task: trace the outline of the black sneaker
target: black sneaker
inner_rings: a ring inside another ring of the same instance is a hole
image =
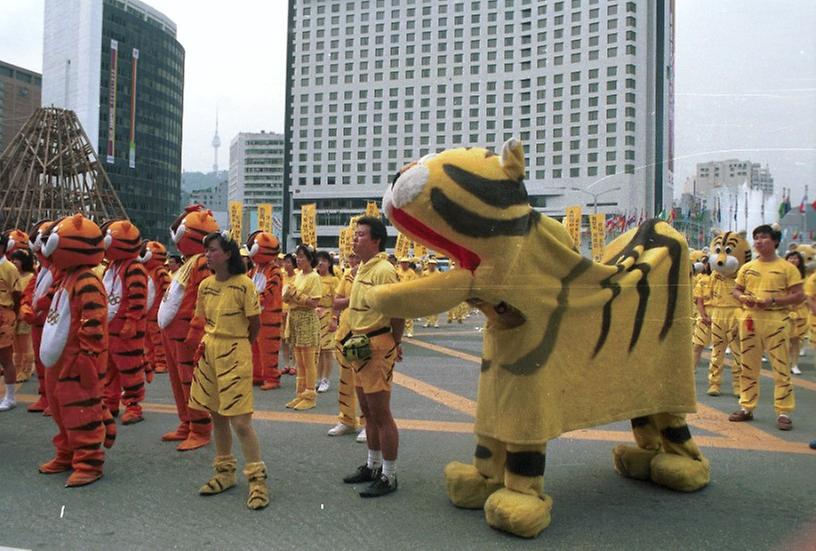
[[[367,488],[360,492],[360,496],[364,498],[375,497],[379,497],[393,492],[397,490],[398,486],[396,475],[395,474],[392,482],[386,475],[382,474],[367,487]]]
[[[365,463],[357,468],[354,473],[343,478],[342,482],[352,484],[375,481],[380,471],[379,469],[371,470]]]

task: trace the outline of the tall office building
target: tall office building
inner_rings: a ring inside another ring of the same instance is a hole
[[[129,215],[140,228],[144,238],[166,240],[168,227],[178,213],[180,192],[184,62],[184,49],[176,39],[176,25],[166,16],[139,0],[46,0],[43,64],[43,105],[67,108],[77,113]]]
[[[257,133],[239,133],[230,142],[229,187],[229,201],[238,201],[242,203],[247,227],[255,228],[257,209],[258,204],[271,203],[273,210],[273,222],[276,234],[280,234],[284,200],[284,135],[264,131]]]
[[[40,105],[41,89],[41,74],[0,61],[0,154],[4,150],[24,124]]]
[[[379,199],[400,166],[429,152],[462,145],[478,145],[498,149],[507,138],[520,137],[525,145],[528,189],[532,203],[544,213],[559,215],[567,205],[598,203],[601,211],[616,212],[639,209],[651,215],[672,203],[672,0],[290,0],[287,86],[285,182],[297,213],[299,203],[318,203],[318,238],[320,246],[336,245],[337,226],[362,209],[367,199]]]
[[[749,160],[728,159],[721,161],[713,161],[697,164],[695,177],[688,180],[684,187],[684,192],[704,196],[718,188],[735,188],[747,183],[750,189],[762,190],[765,195],[774,194],[774,181],[767,166],[763,167],[758,163],[754,163]]]

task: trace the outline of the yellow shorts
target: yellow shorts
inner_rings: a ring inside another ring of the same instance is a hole
[[[0,349],[12,347],[14,343],[16,331],[16,316],[13,310],[8,308],[0,307]]]
[[[355,372],[355,385],[361,388],[366,395],[382,391],[390,392],[394,365],[397,356],[393,333],[389,332],[371,338],[371,346],[372,356],[365,360],[352,362],[352,367]]]
[[[217,413],[223,416],[233,416],[253,413],[252,364],[251,346],[247,338],[223,338],[204,335],[204,353],[194,371],[188,407]]]

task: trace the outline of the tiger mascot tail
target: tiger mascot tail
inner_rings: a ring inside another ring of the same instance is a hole
[[[34,352],[35,368],[38,380],[38,390],[39,398],[27,408],[29,412],[42,412],[46,415],[50,415],[46,390],[46,379],[45,368],[40,360],[39,353],[43,328],[55,289],[55,285],[58,286],[61,275],[42,252],[43,241],[42,236],[53,223],[49,220],[43,220],[35,224],[31,232],[29,247],[39,262],[35,277],[30,280],[23,293],[20,306],[20,319],[31,326],[32,340]]]
[[[475,426],[478,443],[472,465],[454,462],[444,469],[448,493],[455,506],[484,509],[490,526],[530,538],[549,525],[552,500],[543,491],[546,442],[564,432],[630,418],[637,446],[617,446],[613,452],[615,468],[626,477],[652,481],[676,490],[693,491],[707,485],[710,467],[692,439],[683,414],[695,411],[695,390],[690,346],[689,261],[686,240],[669,225],[654,219],[622,235],[608,247],[617,254],[600,264],[580,256],[563,225],[531,209],[524,184],[523,144],[513,139],[505,143],[500,157],[485,149],[461,148],[430,155],[403,168],[385,195],[383,205],[390,221],[407,237],[454,259],[460,268],[413,281],[378,287],[368,293],[370,305],[389,317],[419,317],[469,301],[487,315]]]
[[[118,416],[120,399],[125,408],[121,421],[125,425],[143,422],[143,413],[140,405],[145,395],[145,342],[148,284],[147,270],[139,260],[142,244],[141,231],[129,220],[117,220],[106,224],[101,228],[104,234],[105,258],[109,261],[103,276],[103,282],[108,295],[109,362],[105,390],[105,401],[114,416]]]
[[[166,246],[157,241],[148,241],[143,245],[140,257],[140,261],[145,267],[148,272],[147,313],[146,332],[145,339],[147,360],[146,367],[146,376],[147,382],[152,382],[153,373],[167,373],[164,344],[158,322],[158,312],[161,299],[169,286],[171,278],[166,266],[167,254]]]
[[[56,289],[43,330],[39,354],[46,371],[46,390],[53,418],[60,432],[53,440],[57,456],[39,467],[40,473],[49,474],[73,470],[66,483],[67,487],[90,484],[101,478],[104,461],[102,446],[111,447],[115,436],[115,423],[102,398],[108,351],[108,322],[106,293],[103,285],[92,269],[102,261],[104,253],[103,234],[98,226],[80,213],[55,222],[43,236],[42,254],[64,274]]]
[[[204,256],[203,237],[220,229],[211,212],[200,205],[191,205],[179,216],[170,228],[172,241],[185,259],[184,264],[173,276],[159,306],[158,321],[164,340],[167,366],[180,423],[176,430],[165,433],[161,439],[165,441],[181,441],[176,450],[185,451],[200,448],[209,442],[212,429],[210,416],[206,412],[188,407],[195,364],[194,360],[195,352],[203,336],[203,325],[193,323],[199,284],[211,274]]]
[[[279,388],[281,373],[278,368],[279,351],[281,346],[282,306],[281,292],[282,286],[281,272],[276,262],[280,247],[279,241],[273,234],[259,230],[250,234],[246,243],[250,257],[255,265],[249,275],[255,284],[259,297],[261,309],[261,328],[257,338],[252,345],[253,365],[253,384],[260,384],[263,391]]]

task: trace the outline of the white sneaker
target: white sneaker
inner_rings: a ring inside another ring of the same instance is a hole
[[[328,379],[322,379],[319,384],[317,390],[318,393],[322,393],[326,392],[329,388],[330,387],[330,383]]]
[[[802,373],[802,372],[798,367],[797,365],[793,365],[791,369],[791,373],[797,375],[801,375]]]
[[[0,411],[7,411],[16,407],[16,400],[8,397],[4,397],[0,402]]]
[[[364,427],[358,434],[356,438],[356,442],[362,443],[366,443],[367,441],[366,430]]]
[[[355,428],[349,425],[343,423],[339,423],[331,429],[329,429],[328,434],[330,436],[340,436],[356,432]]]

